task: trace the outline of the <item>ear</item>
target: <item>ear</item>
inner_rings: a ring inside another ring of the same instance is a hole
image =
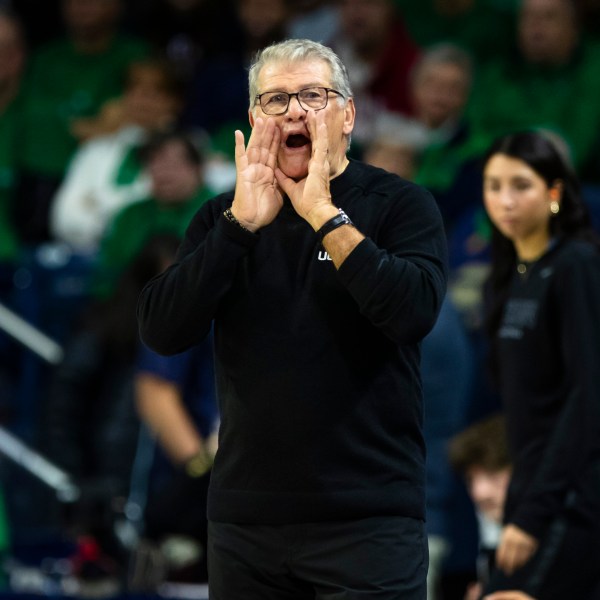
[[[250,125],[253,129],[254,125],[254,117],[252,109],[249,109],[248,112],[248,116]]]
[[[349,98],[344,109],[344,116],[343,131],[344,135],[348,136],[352,131],[354,126],[355,118],[355,107],[354,103],[353,98]]]
[[[562,180],[557,179],[553,183],[549,190],[549,194],[551,201],[560,202],[562,198],[564,188],[564,184]]]

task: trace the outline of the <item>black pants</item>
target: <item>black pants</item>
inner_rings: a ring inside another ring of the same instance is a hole
[[[427,539],[422,521],[401,517],[375,517],[360,520],[275,526],[257,525],[243,525],[209,522],[208,535],[208,560],[210,600],[217,600],[425,600],[428,562]]]

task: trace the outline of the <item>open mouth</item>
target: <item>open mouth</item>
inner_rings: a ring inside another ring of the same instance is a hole
[[[288,148],[301,148],[305,146],[310,144],[311,142],[310,138],[303,134],[292,134],[287,137],[285,144]]]

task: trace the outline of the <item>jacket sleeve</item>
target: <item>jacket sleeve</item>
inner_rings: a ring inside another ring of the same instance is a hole
[[[428,191],[412,184],[400,201],[395,202],[372,237],[368,237],[357,246],[340,267],[339,276],[357,303],[362,314],[394,341],[399,344],[419,342],[433,327],[442,304],[447,285],[447,246],[442,219],[434,199]]]
[[[220,203],[216,199],[203,205],[191,222],[177,254],[175,263],[160,275],[152,279],[143,289],[138,302],[137,313],[140,335],[145,344],[160,354],[169,355],[180,353],[197,344],[207,335],[221,300],[231,287],[235,276],[239,259],[247,254],[258,241],[260,235],[244,231],[221,216]]]

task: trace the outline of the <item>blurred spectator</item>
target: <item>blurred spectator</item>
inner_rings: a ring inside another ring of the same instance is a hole
[[[327,44],[339,30],[339,12],[336,0],[287,0],[290,11],[287,26],[287,38],[308,39]]]
[[[38,49],[32,56],[31,67],[24,83],[22,121],[19,132],[19,165],[21,169],[16,217],[20,234],[26,242],[38,242],[48,239],[48,211],[51,200],[64,175],[70,159],[78,143],[73,127],[78,118],[95,115],[106,100],[119,96],[122,92],[127,68],[132,61],[146,54],[146,45],[141,41],[119,33],[120,15],[122,0],[62,0],[62,13],[66,29],[66,34]]]
[[[393,0],[404,18],[408,30],[416,43],[423,47],[441,43],[452,43],[460,46],[471,54],[478,61],[484,62],[508,51],[513,37],[513,24],[518,0],[418,0]]]
[[[213,151],[233,160],[233,130],[240,129],[249,135],[247,69],[256,51],[272,43],[285,39],[288,10],[286,0],[235,0],[235,23],[238,28],[236,44],[228,52],[200,63],[194,75],[182,121],[186,127],[201,128],[208,132],[213,142]]]
[[[517,23],[517,47],[509,57],[482,65],[477,75],[469,113],[477,132],[487,144],[498,135],[526,128],[544,128],[562,135],[570,146],[576,168],[580,171],[590,158],[592,146],[600,130],[600,46],[591,43],[583,36],[574,0],[522,0]]]
[[[412,117],[381,111],[376,115],[372,128],[371,139],[364,148],[363,159],[419,183],[431,191],[435,197],[445,222],[447,230],[451,229],[454,221],[466,210],[481,203],[481,178],[479,157],[485,149],[474,135],[465,115],[471,88],[473,73],[472,62],[469,54],[454,44],[444,43],[427,48],[417,60],[410,74],[410,94],[414,113]]]
[[[470,497],[474,505],[479,524],[479,552],[477,568],[478,581],[470,585],[465,600],[477,600],[488,581],[495,559],[495,552],[499,542],[505,501],[511,473],[511,466],[506,435],[505,418],[500,412],[477,421],[455,435],[450,441],[448,453],[451,465],[464,479]]]
[[[139,251],[149,237],[161,233],[169,233],[182,237],[192,217],[200,206],[215,194],[203,184],[203,155],[190,136],[177,130],[156,134],[148,143],[143,152],[144,160],[151,182],[151,194],[146,198],[121,209],[108,226],[100,245],[94,287],[94,292],[103,295],[111,290],[119,274]]]
[[[146,198],[150,192],[150,181],[141,164],[140,149],[152,133],[167,129],[176,123],[181,109],[182,97],[181,85],[174,77],[169,63],[157,60],[147,60],[132,63],[129,68],[126,87],[122,97],[105,105],[98,118],[80,124],[78,130],[91,138],[76,151],[64,181],[53,199],[50,215],[50,228],[54,238],[68,243],[76,252],[90,254],[95,253],[106,226],[120,209],[133,202]]]
[[[452,132],[463,118],[463,112],[469,97],[472,79],[472,67],[470,55],[459,47],[451,44],[438,44],[427,49],[415,65],[411,74],[411,93],[414,117],[438,137],[448,137],[448,132]]]
[[[116,534],[115,524],[128,496],[140,425],[135,411],[134,394],[134,374],[139,341],[135,317],[135,304],[143,285],[172,261],[180,239],[174,236],[158,236],[147,241],[123,272],[112,293],[106,299],[90,304],[66,343],[64,358],[53,374],[41,419],[42,448],[49,457],[74,477],[81,490],[80,500],[64,513],[66,531],[72,539],[83,539],[82,552],[96,544],[100,551],[95,560],[95,572],[90,573],[90,564],[79,575],[85,579],[86,573],[114,578],[125,574],[125,550]],[[74,565],[83,568],[82,556],[73,556]]]
[[[424,339],[422,345],[422,372],[424,407],[424,434],[427,450],[426,492],[427,500],[427,530],[429,545],[428,600],[441,599],[441,579],[444,562],[451,551],[453,542],[464,543],[464,539],[452,540],[452,522],[456,513],[459,490],[458,483],[450,466],[447,447],[449,439],[463,428],[467,421],[471,399],[473,376],[473,358],[469,338],[459,315],[450,299],[446,298],[442,306],[437,322],[432,330]]]
[[[149,42],[155,50],[170,60],[175,67],[177,75],[185,81],[190,81],[195,71],[202,62],[226,55],[237,55],[241,46],[241,32],[236,18],[235,0],[128,0],[128,26]]]
[[[26,60],[27,53],[21,25],[16,16],[7,10],[0,8],[0,263],[13,263],[17,258],[19,250],[19,242],[13,219],[16,176],[16,162],[15,149],[19,135],[18,117],[19,105],[21,101],[21,82]]]
[[[242,55],[246,65],[250,63],[257,51],[272,43],[285,39],[286,26],[288,17],[288,9],[286,0],[236,0],[238,19],[242,27],[243,33],[242,37],[243,43]]]
[[[478,159],[485,149],[473,132],[465,113],[472,87],[473,71],[471,56],[455,44],[446,43],[430,47],[423,54],[411,73],[411,94],[416,121],[425,127],[429,138],[428,143],[420,157],[414,180],[434,193],[448,231],[452,228],[453,223],[467,208],[481,205],[481,177]]]
[[[382,111],[377,116],[374,123],[371,138],[364,148],[362,157],[365,162],[401,176],[406,179],[413,180],[417,171],[421,154],[429,141],[428,130],[415,120],[408,119],[397,113]]]
[[[207,534],[206,501],[211,468],[217,445],[218,414],[216,403],[212,351],[212,337],[208,336],[201,344],[189,351],[169,357],[161,356],[142,346],[137,361],[135,384],[137,410],[142,420],[156,439],[156,455],[153,461],[144,520],[144,539],[159,546],[166,561],[164,578],[170,581],[207,582],[206,554]],[[169,560],[176,548],[183,546],[188,549],[189,554],[186,560],[177,561]]]
[[[341,0],[339,5],[340,15],[340,31],[329,43],[347,67],[356,104],[361,107],[357,114],[352,140],[359,146],[352,151],[358,151],[370,140],[373,124],[378,113],[384,109],[409,115],[413,113],[409,89],[409,73],[419,54],[419,49],[406,30],[402,21],[391,0]]]

